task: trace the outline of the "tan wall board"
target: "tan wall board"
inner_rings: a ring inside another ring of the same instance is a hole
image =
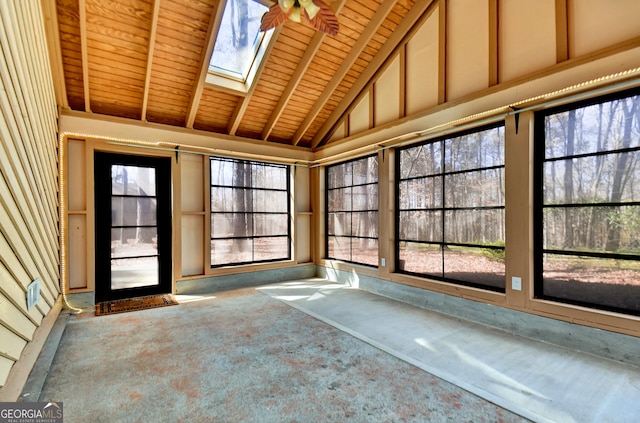
[[[188,211],[199,212],[204,211],[204,183],[203,166],[204,156],[195,154],[181,153],[180,158],[181,184],[181,194],[182,208],[183,212]]]
[[[488,0],[457,0],[447,2],[446,37],[446,91],[447,101],[462,97],[488,87],[489,81],[489,7]]]
[[[205,221],[205,216],[201,215],[183,215],[181,221],[182,232],[181,235],[181,248],[182,276],[200,275],[204,275],[204,251],[205,247],[203,234]]]
[[[69,139],[68,143],[68,206],[70,211],[82,211],[86,210],[86,181],[85,144],[84,140]]]
[[[310,236],[311,226],[311,214],[297,214],[295,219],[296,247],[296,259],[297,263],[307,263],[312,261],[311,252],[311,240]]]
[[[294,178],[295,212],[309,212],[311,208],[310,181],[310,169],[306,166],[293,166]]]
[[[533,202],[532,197],[533,187],[532,183],[533,131],[533,112],[520,113],[517,131],[515,116],[507,117],[505,124],[505,204],[509,206],[505,208],[505,251],[506,263],[505,280],[508,304],[524,309],[527,298],[533,298],[532,258],[533,252],[533,236],[531,223],[533,218],[532,206]],[[522,291],[512,290],[512,277],[520,277],[522,281]]]
[[[374,127],[380,125],[396,120],[401,116],[400,107],[400,59],[397,55],[387,67],[378,80],[374,84],[373,104],[374,106]]]
[[[347,132],[347,127],[346,122],[344,119],[343,121],[339,123],[339,124],[334,131],[328,141],[330,143],[344,138],[348,135]]]
[[[433,13],[426,21],[407,44],[406,49],[406,114],[411,114],[438,105],[438,79],[439,67],[438,50],[439,46],[438,13]]]
[[[68,247],[67,255],[68,259],[67,262],[69,273],[69,289],[79,289],[88,287],[87,279],[87,238],[86,215],[68,215],[67,231]]]
[[[555,0],[539,0],[533,1],[511,0],[500,0],[498,12],[499,81],[504,82],[552,65],[556,64],[556,39]]]
[[[369,129],[371,116],[370,115],[370,93],[366,93],[360,100],[358,104],[354,108],[349,115],[349,136]]]
[[[638,22],[640,15],[640,2],[636,0],[614,0],[610,1],[592,0],[568,0],[568,24],[569,52],[570,58],[578,57],[635,37],[640,36],[640,26]]]

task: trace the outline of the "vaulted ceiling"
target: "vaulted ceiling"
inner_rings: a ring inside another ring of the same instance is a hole
[[[245,94],[209,84],[205,81],[214,41],[225,0],[56,0],[55,16],[59,35],[59,57],[54,57],[54,73],[60,74],[57,95],[61,109],[124,118],[313,149],[326,143],[345,110],[385,61],[393,46],[385,45],[391,39],[401,41],[400,29],[406,33],[427,7],[432,0],[345,0],[325,1],[335,12],[340,25],[339,33],[335,37],[316,32],[304,24],[288,21],[274,31],[275,40],[257,74],[256,81]]]

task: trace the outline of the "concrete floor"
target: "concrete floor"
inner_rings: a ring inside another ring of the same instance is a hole
[[[508,333],[422,309],[357,289],[321,281],[307,280],[264,287],[260,290],[344,331],[464,389],[529,419],[540,422],[611,423],[640,422],[640,368]]]
[[[402,360],[487,401],[483,406],[475,405],[479,410],[491,403],[531,420],[541,422],[640,422],[640,368],[518,336],[477,324],[419,308],[360,290],[316,278],[267,285],[246,291],[260,293],[313,317]],[[175,316],[165,322],[166,311],[158,309],[115,316],[94,317],[89,314],[69,317],[72,324],[60,323],[60,327],[68,326],[60,346],[78,354],[73,363],[95,371],[89,358],[89,363],[83,362],[90,353],[79,333],[68,328],[87,328],[89,324],[108,327],[109,321],[118,322],[111,338],[103,332],[96,341],[108,346],[111,340],[123,335],[137,319],[152,317],[158,321],[150,330],[164,330],[164,325],[176,325]],[[65,401],[65,410],[72,410],[71,398],[79,391],[89,391],[82,401],[87,407],[100,400],[100,391],[105,389],[104,378],[94,387],[78,385],[78,376],[68,379],[62,364],[59,370],[50,370],[47,364],[39,363],[40,371],[34,371],[23,396],[24,400],[44,399]],[[244,312],[248,303],[229,304],[230,310],[217,309],[223,303],[208,303],[215,296],[199,295],[178,295],[181,306],[167,308],[173,313],[198,312],[211,321],[202,328],[210,331],[209,324],[224,323],[223,316],[239,321],[229,313]],[[505,417],[496,412],[490,417],[451,414],[451,410],[445,409],[434,418],[421,419],[420,411],[412,418],[407,419],[377,411],[379,418],[359,419],[361,415],[353,414],[347,419],[334,414],[331,421],[513,421],[514,416]],[[42,358],[46,360],[48,354],[52,369],[63,359],[55,346],[46,345]],[[178,386],[187,385],[188,375],[195,369],[183,368],[179,380],[172,381]],[[173,354],[183,354],[184,347],[172,345],[176,342],[168,339],[162,348],[177,350]],[[296,330],[296,317],[292,315],[284,330],[286,334]],[[140,392],[129,392],[120,408],[129,406],[128,399],[141,397]],[[355,365],[343,386],[362,373]],[[266,303],[253,314],[266,313],[274,304]],[[117,360],[112,363],[114,379],[118,377],[120,364]],[[221,299],[235,297],[230,294],[212,294]],[[213,421],[240,421],[231,417]],[[149,343],[142,339],[141,344],[146,351]],[[342,352],[356,347],[343,345]],[[175,368],[166,377],[175,378]],[[112,396],[118,388],[109,387]],[[465,396],[457,392],[456,401]],[[238,344],[238,339],[223,342]],[[302,417],[290,421],[307,421]],[[288,395],[301,395],[298,390]],[[252,342],[244,348],[254,348]],[[336,377],[336,372],[324,376]],[[343,362],[350,360],[346,355]]]

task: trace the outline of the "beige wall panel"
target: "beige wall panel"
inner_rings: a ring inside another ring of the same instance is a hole
[[[569,53],[571,58],[581,56],[597,50],[635,37],[640,36],[640,0],[611,0],[607,1],[597,0],[568,0],[569,40]]]
[[[300,212],[307,212],[311,210],[310,184],[309,175],[309,167],[303,166],[296,166],[293,168],[294,174],[294,182],[295,204],[296,204],[295,211]]]
[[[370,125],[370,106],[369,108],[370,96],[368,92],[360,101],[357,106],[353,109],[349,115],[349,136],[369,129]]]
[[[431,15],[408,43],[406,47],[406,114],[409,115],[437,105],[438,100],[438,14],[435,10]]]
[[[448,101],[479,91],[488,87],[489,73],[489,9],[488,0],[456,0],[447,2],[447,28],[446,35],[447,39],[446,62],[446,96]]]
[[[181,259],[182,263],[182,276],[200,275],[204,274],[204,220],[204,216],[200,215],[182,215],[182,255]]]
[[[379,126],[399,118],[400,114],[400,61],[399,56],[396,56],[374,85],[374,127]]]
[[[68,253],[69,285],[70,289],[87,288],[87,260],[86,215],[69,215],[67,231],[68,241]]]
[[[181,176],[181,197],[182,211],[196,211],[194,212],[204,211],[204,183],[203,164],[204,156],[200,155],[188,154],[180,154]]]
[[[81,140],[70,139],[68,142],[68,206],[70,211],[82,211],[86,210],[86,189],[85,142]]]
[[[311,214],[298,214],[296,218],[296,258],[298,263],[306,263],[312,261],[311,252],[311,242],[310,238],[311,224]]]
[[[337,127],[336,129],[331,136],[328,142],[332,142],[341,139],[345,138],[346,134],[346,125],[345,121],[342,121]]]
[[[504,82],[552,65],[556,64],[555,13],[555,0],[538,0],[534,1],[512,0],[499,0],[499,42],[499,82]]]

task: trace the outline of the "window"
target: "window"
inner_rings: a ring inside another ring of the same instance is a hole
[[[258,1],[250,0],[227,0],[214,46],[213,52],[210,60],[207,81],[209,83],[244,92],[248,91],[252,75],[256,70],[265,53],[266,47],[271,38],[273,31],[263,32],[259,31],[262,15],[268,11],[268,7]]]
[[[498,291],[505,291],[504,232],[504,125],[499,125],[423,143],[398,150],[396,167],[397,171],[396,218],[396,269],[401,272]]]
[[[596,308],[640,315],[640,201],[640,92],[636,91],[598,99],[586,103],[540,112],[536,115],[536,198],[535,232],[536,238],[536,278],[535,293],[537,297]]]
[[[291,259],[290,239],[290,195],[289,170],[288,166],[250,161],[212,157],[210,161],[211,173],[211,267],[264,262]]]
[[[327,254],[330,258],[374,266],[378,266],[378,165],[377,156],[367,157],[327,167],[326,173],[327,189],[326,195],[327,213]]]

